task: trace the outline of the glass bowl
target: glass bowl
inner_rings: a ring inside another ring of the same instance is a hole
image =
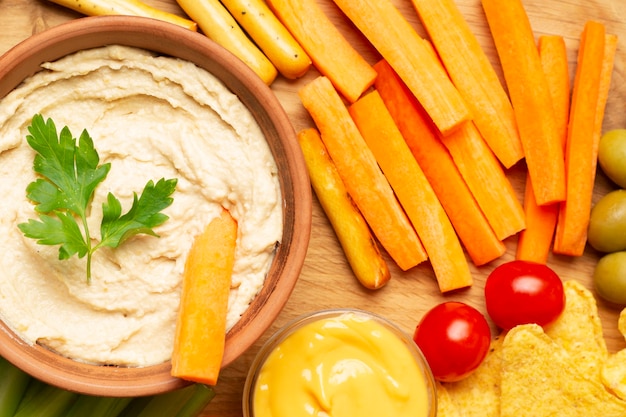
[[[260,350],[253,361],[245,382],[242,404],[244,417],[268,417],[276,415],[304,416],[315,415],[320,411],[333,415],[333,408],[342,407],[342,415],[385,415],[423,417],[436,416],[436,393],[435,380],[427,363],[420,350],[410,337],[393,323],[377,314],[357,309],[333,309],[319,311],[300,316],[287,324],[270,337]],[[271,414],[273,408],[280,408],[281,413]]]

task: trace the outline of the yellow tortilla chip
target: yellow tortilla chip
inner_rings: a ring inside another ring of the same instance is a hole
[[[565,281],[564,286],[566,300],[565,309],[559,318],[553,323],[545,327],[545,333],[565,349],[572,357],[583,373],[599,378],[602,365],[608,356],[608,352],[598,311],[596,301],[592,293],[581,284],[575,281]]]
[[[463,410],[463,417],[498,417],[500,414],[500,384],[502,336],[493,338],[489,352],[482,364],[471,374],[462,380],[456,382],[443,384],[447,390],[454,403],[459,409]]]
[[[602,367],[601,376],[602,382],[606,387],[610,391],[622,399],[626,400],[626,349],[622,350],[610,355]],[[621,334],[626,338],[626,308],[620,312],[618,323],[618,328]]]
[[[626,400],[626,349],[609,356],[602,368],[601,375],[602,382],[606,388],[620,398]]]
[[[626,338],[626,309],[623,309],[620,313],[618,321],[618,329],[622,335]]]
[[[462,417],[463,415],[452,399],[450,395],[445,386],[444,386],[438,381],[436,385],[437,393],[437,417]]]
[[[539,325],[530,324],[516,327],[508,332],[504,340],[502,350],[501,417],[571,417],[579,416],[626,417],[626,403],[608,392],[602,384],[595,378],[590,379],[575,366],[575,359],[566,350],[547,335]]]

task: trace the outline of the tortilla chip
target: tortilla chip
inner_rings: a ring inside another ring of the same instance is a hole
[[[565,309],[559,318],[553,323],[545,327],[545,333],[560,345],[567,351],[584,374],[599,378],[602,365],[608,356],[608,352],[598,311],[596,301],[592,293],[581,284],[575,281],[565,281],[564,286],[566,300]]]
[[[436,385],[437,393],[437,417],[462,417],[463,415],[452,399],[447,389],[438,381]]]
[[[463,410],[463,417],[498,417],[500,414],[500,389],[501,355],[503,336],[493,338],[489,352],[482,364],[471,374],[467,377],[457,382],[443,384],[447,390],[454,403],[459,409]]]
[[[626,338],[626,309],[623,309],[620,313],[618,321],[618,329],[622,335]]]
[[[606,388],[622,399],[626,400],[626,349],[622,350],[610,355],[603,365],[601,373],[601,379]],[[618,328],[621,334],[626,338],[626,309],[623,309],[619,315],[618,324]]]
[[[576,359],[567,352],[561,345],[550,338],[539,325],[529,324],[516,327],[508,332],[504,340],[502,350],[501,417],[552,417],[556,416],[565,417],[584,416],[621,417],[626,416],[626,403],[608,392],[596,378],[590,379],[575,366]]]
[[[601,375],[602,382],[606,388],[620,398],[626,400],[626,349],[609,356],[602,368]]]

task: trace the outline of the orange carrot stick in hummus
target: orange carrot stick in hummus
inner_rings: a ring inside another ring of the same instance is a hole
[[[176,377],[210,385],[216,385],[219,375],[225,346],[226,320],[237,236],[237,223],[226,209],[219,216],[212,220],[201,234],[197,236],[188,255],[185,265],[180,307],[177,320],[171,374]]]

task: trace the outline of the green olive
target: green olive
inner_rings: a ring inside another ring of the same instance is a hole
[[[626,251],[621,251],[604,255],[598,262],[595,269],[593,279],[594,283],[594,287],[598,295],[605,300],[611,303],[619,305],[626,305]]]
[[[595,204],[591,211],[589,223],[587,241],[593,248],[601,252],[614,252],[626,250],[626,190],[618,189],[606,194]]]
[[[598,164],[609,179],[622,188],[626,188],[626,129],[615,129],[609,131],[602,135],[599,143],[598,154]]]

